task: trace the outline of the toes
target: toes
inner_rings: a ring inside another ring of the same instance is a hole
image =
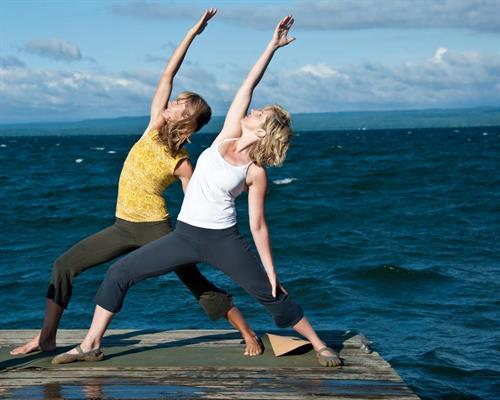
[[[28,354],[32,352],[38,351],[40,350],[39,346],[35,345],[23,345],[25,346],[21,346],[14,349],[9,352],[12,355],[21,355]]]

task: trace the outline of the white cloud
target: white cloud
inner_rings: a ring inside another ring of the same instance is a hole
[[[296,29],[342,30],[347,29],[393,28],[404,29],[441,28],[469,29],[477,31],[500,32],[500,16],[498,0],[438,0],[341,0],[337,1],[325,0],[307,1],[300,1],[254,5],[232,3],[229,7],[222,2],[217,18],[233,24],[267,30],[285,15],[291,13],[299,17],[296,22]],[[173,3],[160,3],[149,1],[136,1],[112,6],[112,12],[119,15],[147,19],[176,19],[181,18],[196,19],[204,8],[216,5],[216,3],[208,5],[193,2]]]
[[[446,54],[447,50],[446,48],[441,48],[441,47],[437,49],[434,56],[434,60],[437,62],[441,62],[444,55]]]
[[[272,103],[279,103],[293,112],[316,112],[333,111],[463,107],[487,105],[500,106],[500,56],[475,53],[462,53],[442,48],[424,60],[392,66],[374,63],[337,66],[326,64],[305,64],[293,70],[269,70],[255,92],[253,107]],[[82,70],[74,72],[53,70],[37,70],[4,66],[0,70],[0,122],[51,120],[76,120],[86,118],[110,118],[127,115],[146,115],[159,77],[158,69],[115,73]],[[174,95],[185,90],[198,92],[209,102],[215,115],[224,114],[246,72],[234,66],[226,66],[220,79],[197,63],[191,63],[182,67],[174,83]]]
[[[337,111],[383,109],[396,109],[445,107],[460,107],[484,105],[500,105],[500,94],[495,87],[500,85],[500,56],[487,55],[476,53],[460,53],[441,48],[436,51],[434,57],[414,63],[405,63],[394,66],[387,66],[382,64],[366,63],[335,68],[323,64],[315,65],[306,65],[295,70],[273,75],[278,87],[273,90],[264,90],[265,95],[271,102],[274,94],[275,101],[284,104],[288,104],[292,111],[298,112]]]
[[[53,119],[63,119],[67,120],[83,118],[102,117],[111,117],[134,114],[144,114],[146,102],[151,93],[151,87],[137,80],[128,79],[119,75],[95,73],[83,71],[77,72],[71,72],[50,70],[12,69],[0,69],[0,96],[6,100],[0,105],[0,121],[4,122],[12,119],[31,121]]]
[[[115,73],[82,70],[73,72],[57,70],[40,70],[0,67],[0,123],[13,122],[24,122],[45,120],[75,120],[87,118],[110,118],[129,115],[146,115],[160,75],[157,70],[149,70]],[[214,76],[199,66],[191,63],[183,68],[176,78],[173,95],[186,90],[198,92],[208,101],[214,111],[223,112],[233,93],[218,87]]]
[[[308,64],[301,67],[296,71],[299,75],[304,74],[309,75],[316,78],[330,78],[334,77],[347,79],[348,77],[347,75],[343,74],[329,66],[325,64],[318,64],[316,65]]]
[[[82,60],[82,55],[78,46],[70,42],[54,38],[52,39],[35,39],[28,42],[24,45],[23,49],[27,52],[39,55],[40,56],[57,60],[73,61]]]

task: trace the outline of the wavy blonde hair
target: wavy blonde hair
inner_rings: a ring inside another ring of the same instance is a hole
[[[278,105],[271,105],[263,108],[262,111],[272,111],[267,118],[262,127],[266,132],[265,136],[256,142],[250,151],[250,158],[260,166],[281,166],[284,162],[291,138],[292,134],[291,121],[290,113],[282,107]]]
[[[158,140],[162,143],[166,145],[173,156],[178,154],[184,144],[192,134],[202,128],[211,119],[211,109],[206,101],[202,97],[195,93],[186,91],[181,93],[177,96],[177,100],[186,100],[186,107],[181,119],[174,121],[167,121],[159,130]]]

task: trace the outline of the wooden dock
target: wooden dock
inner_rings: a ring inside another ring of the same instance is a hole
[[[8,352],[12,347],[23,343],[36,334],[35,330],[2,330],[0,334],[0,398],[31,399],[156,399],[163,398],[186,399],[310,399],[319,397],[323,399],[389,399],[412,400],[418,399],[386,361],[377,353],[368,349],[365,337],[354,332],[323,331],[319,334],[329,345],[339,350],[344,363],[343,368],[325,368],[317,364],[313,350],[307,348],[290,355],[275,357],[264,334],[262,337],[267,348],[262,356],[250,358],[242,356],[243,346],[237,332],[230,330],[186,330],[164,331],[140,330],[109,330],[102,345],[107,359],[96,363],[83,362],[57,366],[49,363],[53,356],[74,346],[83,338],[85,330],[60,330],[58,338],[58,351],[52,354],[37,353],[24,356],[11,357]],[[281,335],[297,336],[291,331],[269,331]]]

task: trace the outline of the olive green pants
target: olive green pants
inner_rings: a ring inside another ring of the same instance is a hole
[[[115,224],[80,241],[59,257],[54,263],[51,280],[46,297],[67,309],[71,296],[74,278],[82,272],[93,267],[109,261],[128,253],[171,232],[172,228],[169,220],[154,222],[132,222],[116,218]],[[198,301],[210,319],[216,320],[224,316],[232,306],[232,296],[217,287],[203,276],[194,264],[179,267],[175,272],[184,285],[188,288]]]

